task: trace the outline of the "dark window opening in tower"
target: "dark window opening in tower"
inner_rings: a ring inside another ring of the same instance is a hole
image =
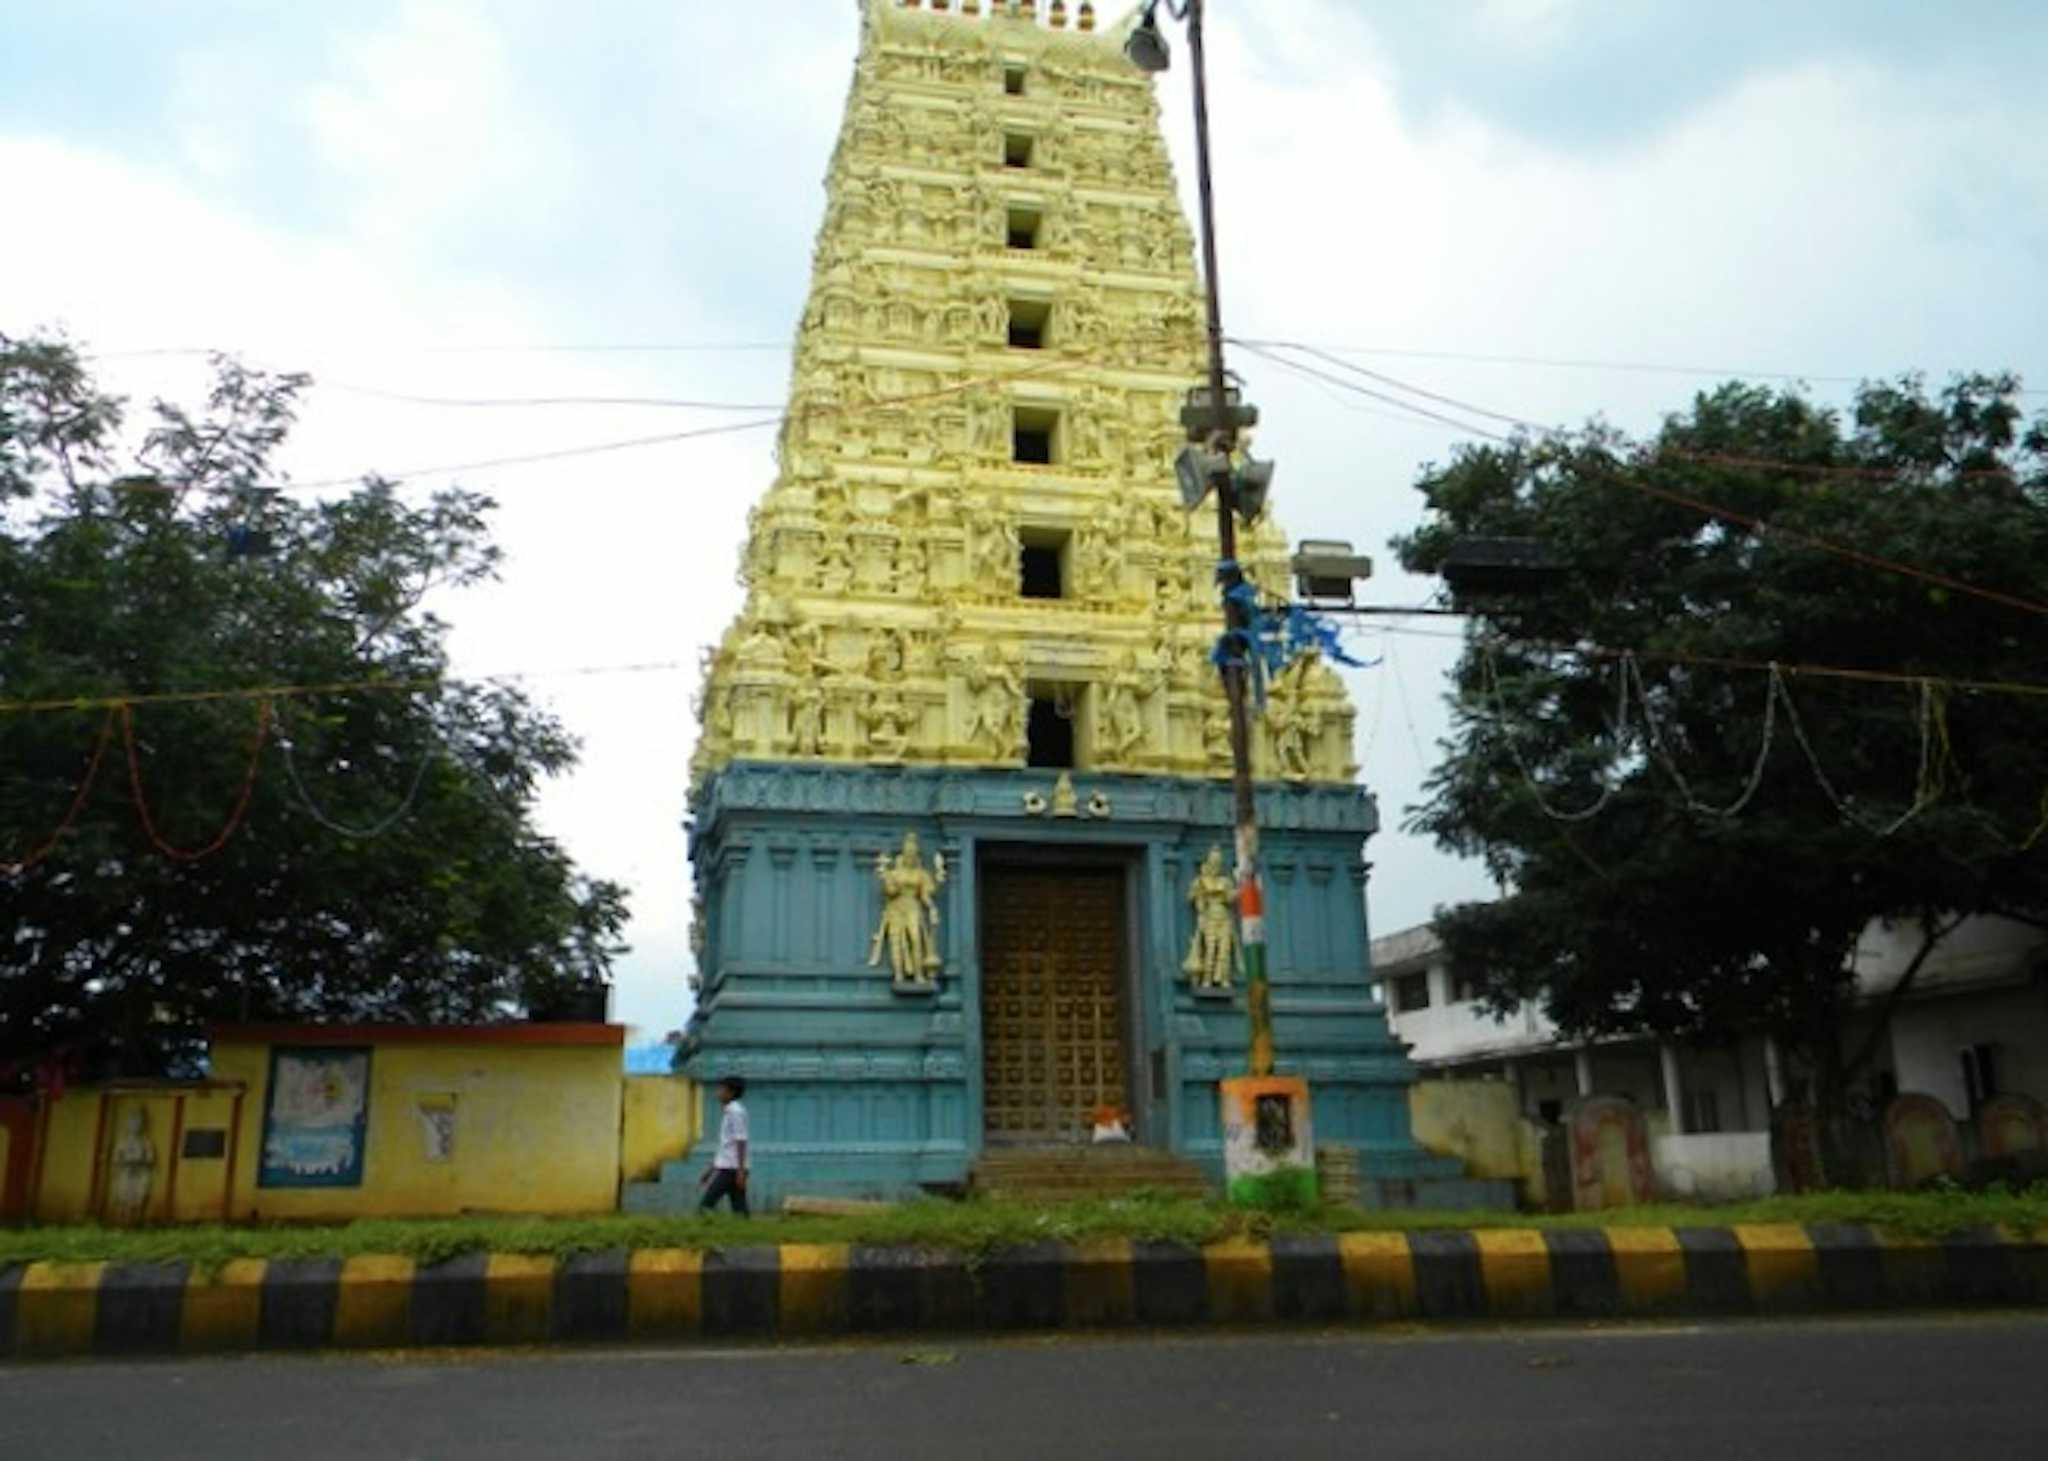
[[[1027,536],[1024,541],[1021,558],[1020,593],[1025,598],[1058,600],[1065,597],[1065,560],[1066,534],[1041,537]]]
[[[1071,708],[1064,713],[1056,699],[1050,696],[1035,696],[1031,701],[1027,731],[1027,764],[1033,768],[1070,769],[1075,767],[1075,725]]]
[[[1050,320],[1051,309],[1048,302],[1014,299],[1009,302],[1008,344],[1013,348],[1037,350],[1045,348],[1047,330]]]

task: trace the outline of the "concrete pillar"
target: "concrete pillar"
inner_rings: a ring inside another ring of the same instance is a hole
[[[1591,1096],[1594,1092],[1594,1086],[1591,1054],[1589,1049],[1582,1047],[1574,1052],[1574,1064],[1578,1094],[1582,1097]]]
[[[1785,1087],[1781,1053],[1775,1037],[1767,1034],[1764,1038],[1763,1047],[1768,1101],[1773,1112],[1785,1102]]]
[[[1677,1048],[1670,1043],[1664,1042],[1658,1045],[1666,1106],[1669,1116],[1671,1135],[1683,1135],[1686,1130],[1683,1099],[1683,1088]]]

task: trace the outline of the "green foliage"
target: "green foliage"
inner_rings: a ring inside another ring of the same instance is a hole
[[[1920,1239],[1991,1225],[2048,1237],[2048,1183],[2020,1192],[1841,1192],[1774,1198],[1725,1207],[1657,1205],[1575,1214],[1362,1210],[1321,1205],[1280,1212],[1242,1210],[1221,1202],[1174,1198],[1105,1199],[1052,1205],[991,1201],[920,1201],[848,1217],[709,1217],[476,1218],[268,1227],[193,1226],[135,1230],[77,1226],[0,1230],[0,1266],[25,1262],[189,1262],[208,1272],[236,1258],[295,1259],[395,1255],[431,1263],[479,1251],[553,1257],[616,1249],[715,1249],[779,1243],[857,1244],[939,1249],[975,1255],[1033,1243],[1120,1239],[1200,1245],[1241,1237],[1366,1231],[1392,1232],[1484,1228],[1681,1227],[1755,1223],[1853,1223]]]
[[[124,435],[122,404],[99,393],[67,343],[0,337],[0,703],[138,698],[131,710],[0,711],[0,969],[0,1063],[69,1048],[91,1073],[154,1073],[176,1067],[209,1021],[363,1019],[414,1022],[492,1018],[602,981],[625,919],[621,889],[583,878],[530,817],[538,781],[573,765],[575,746],[559,725],[505,686],[446,684],[445,627],[429,603],[496,574],[487,497],[452,489],[415,503],[375,478],[350,493],[309,499],[268,492],[306,377],[265,375],[221,359],[203,411],[157,402],[145,431]],[[253,700],[234,691],[366,683],[393,687]],[[147,697],[213,691],[224,697],[152,703]],[[98,746],[97,776],[67,821]]]
[[[1420,480],[1430,517],[1396,547],[1409,570],[1434,573],[1461,535],[1539,537],[1568,567],[1561,583],[1529,598],[1485,600],[1455,677],[1453,735],[1412,824],[1452,851],[1483,858],[1507,896],[1438,912],[1451,963],[1499,1010],[1538,1003],[1570,1037],[1641,1031],[1707,1039],[1770,1028],[1801,1054],[1823,1099],[1837,1098],[1867,1052],[1837,1049],[1855,940],[1874,920],[1913,921],[1929,950],[1960,916],[1996,912],[2039,923],[2048,912],[2048,698],[1916,681],[2048,684],[2048,619],[2018,603],[1990,601],[1935,580],[1955,580],[2035,605],[2048,604],[2048,430],[2023,431],[2014,379],[1974,377],[1932,396],[1916,381],[1863,388],[1848,421],[1792,393],[1733,384],[1701,397],[1644,443],[1599,426],[1571,440],[1527,440],[1467,451]],[[1801,666],[1849,666],[1907,682],[1810,675]],[[1785,665],[1780,696],[1768,675],[1727,662]],[[1923,570],[1919,577],[1887,571],[1876,558]]]

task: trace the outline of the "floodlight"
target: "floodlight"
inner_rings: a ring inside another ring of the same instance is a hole
[[[1300,598],[1313,604],[1351,604],[1354,599],[1354,582],[1372,577],[1373,565],[1369,557],[1356,554],[1350,542],[1338,540],[1304,540],[1297,548],[1292,563]]]

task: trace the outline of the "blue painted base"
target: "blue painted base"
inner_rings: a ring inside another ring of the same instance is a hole
[[[901,1197],[964,1180],[983,1143],[979,886],[991,869],[1020,858],[1120,868],[1127,892],[1126,1081],[1141,1141],[1191,1158],[1222,1177],[1217,1081],[1243,1072],[1249,1031],[1241,990],[1224,999],[1191,988],[1181,966],[1195,929],[1186,891],[1204,855],[1230,841],[1228,787],[1217,781],[1075,774],[1083,805],[1100,794],[1108,815],[1056,819],[1027,811],[1052,791],[1052,773],[736,763],[709,780],[696,806],[690,850],[704,911],[703,990],[686,1039],[684,1069],[706,1087],[705,1131],[717,1130],[712,1084],[727,1074],[745,1077],[754,1138],[753,1197],[764,1211],[785,1196]],[[1415,1073],[1372,993],[1365,920],[1363,842],[1378,825],[1371,799],[1357,786],[1268,786],[1260,791],[1269,955],[1281,1071],[1309,1080],[1318,1142],[1358,1147],[1366,1177],[1410,1181],[1455,1179],[1460,1169],[1414,1144],[1406,1101]],[[874,865],[909,833],[944,860],[937,987],[906,995],[867,960],[881,908]],[[628,1210],[674,1212],[694,1207],[703,1148],[624,1194]]]

